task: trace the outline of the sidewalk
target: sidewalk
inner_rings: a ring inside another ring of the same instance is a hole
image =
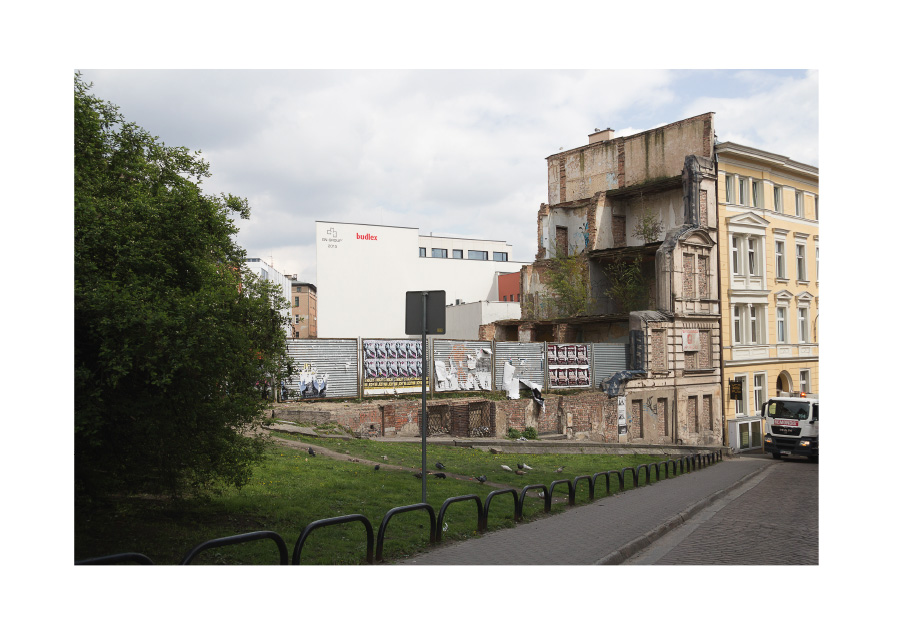
[[[581,505],[544,519],[521,523],[512,528],[489,532],[481,537],[439,547],[397,563],[401,565],[567,565],[618,564],[681,524],[687,519],[762,471],[773,467],[775,463],[756,457],[742,456],[722,461],[680,476]]]

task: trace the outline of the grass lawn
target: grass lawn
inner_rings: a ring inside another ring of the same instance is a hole
[[[379,442],[374,440],[317,438],[278,433],[285,438],[330,449],[354,457],[380,462],[386,467],[376,471],[370,466],[323,456],[310,457],[304,450],[272,445],[247,486],[204,499],[175,502],[158,499],[132,497],[75,511],[75,560],[125,552],[140,552],[158,564],[176,564],[193,547],[207,540],[260,530],[276,531],[286,542],[290,559],[303,527],[316,520],[356,513],[367,516],[377,537],[379,524],[389,509],[421,502],[422,482],[407,472],[387,469],[386,465],[418,469],[422,457],[420,443]],[[435,462],[443,462],[448,479],[427,478],[428,502],[437,514],[446,498],[477,493],[483,502],[496,487],[470,479],[483,474],[490,482],[519,490],[526,485],[550,482],[660,460],[646,455],[615,456],[580,454],[494,454],[474,449],[428,445],[428,469],[436,473]],[[302,548],[302,564],[362,564],[366,557],[366,532],[361,522],[320,528],[313,532]],[[428,548],[429,516],[423,509],[392,517],[384,541],[384,561],[399,560]],[[193,560],[194,564],[275,564],[278,559],[277,547],[271,540],[208,550]],[[444,541],[468,539],[477,536],[476,502],[466,501],[451,505],[445,517]],[[491,502],[488,531],[514,525],[512,496],[500,495]],[[543,500],[527,496],[523,511],[525,522],[543,516]],[[552,514],[565,510],[568,488],[562,484],[554,490]],[[503,463],[516,470],[519,461],[534,468],[523,476],[499,468]],[[576,498],[578,504],[589,502],[587,482],[578,483]],[[597,483],[596,498],[606,496],[605,487]],[[613,479],[611,493],[618,492],[617,480]],[[628,473],[625,488],[634,486]]]

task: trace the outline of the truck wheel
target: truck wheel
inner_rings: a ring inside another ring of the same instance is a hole
[[[777,451],[772,451],[772,455],[773,459],[781,459],[781,453]]]

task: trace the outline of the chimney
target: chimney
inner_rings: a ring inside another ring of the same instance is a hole
[[[594,133],[588,135],[588,143],[591,144],[595,143],[608,141],[613,138],[614,130],[610,128],[601,131],[596,128]]]

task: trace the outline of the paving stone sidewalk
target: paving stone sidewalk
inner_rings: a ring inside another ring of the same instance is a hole
[[[481,537],[442,546],[399,562],[398,565],[579,565],[619,563],[671,528],[675,527],[692,514],[773,464],[765,459],[744,457],[725,460],[683,475],[578,506],[547,518],[518,524],[512,528],[489,532]]]

